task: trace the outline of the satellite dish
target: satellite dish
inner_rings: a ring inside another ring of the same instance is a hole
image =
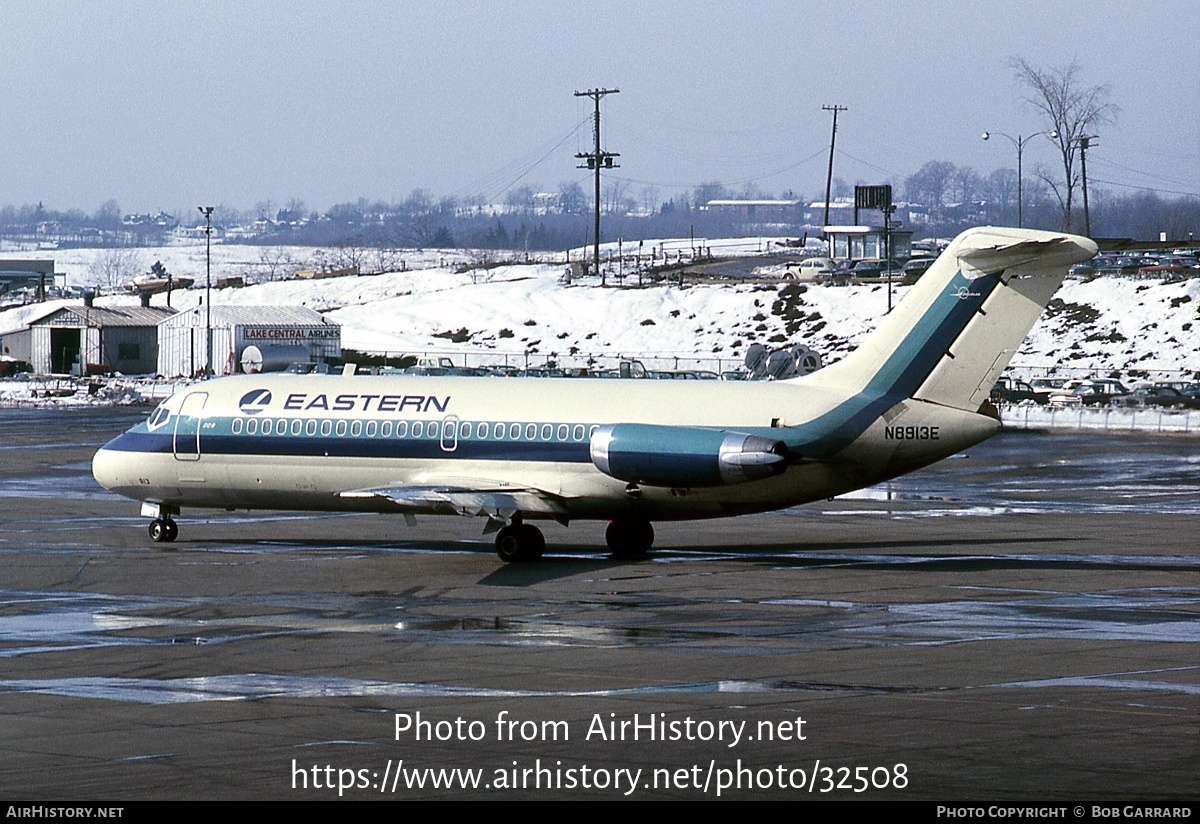
[[[750,346],[746,352],[744,364],[750,373],[752,378],[761,378],[765,375],[767,370],[768,350],[762,344],[756,343]]]
[[[796,362],[796,374],[801,375],[805,375],[810,374],[820,369],[823,364],[820,354],[805,344],[797,344],[790,347]]]
[[[782,380],[792,377],[796,374],[796,359],[790,349],[784,348],[771,352],[767,359],[766,373],[771,379]]]

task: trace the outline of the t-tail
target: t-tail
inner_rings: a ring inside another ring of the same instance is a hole
[[[786,444],[792,454],[808,459],[830,458],[855,444],[856,452],[841,457],[880,467],[878,478],[890,477],[937,460],[989,437],[1000,427],[996,415],[985,406],[991,390],[1073,264],[1095,256],[1097,245],[1083,237],[1042,231],[985,227],[958,235],[898,306],[854,352],[839,362],[788,383],[822,389],[834,402],[827,410],[791,429]]]
[[[876,400],[872,405],[887,407],[900,400],[910,398],[970,412],[979,411],[999,377],[1062,282],[1070,266],[1095,256],[1097,245],[1087,238],[1063,233],[1007,228],[984,227],[964,232],[953,241],[895,309],[851,356],[813,375],[821,385],[836,386]]]

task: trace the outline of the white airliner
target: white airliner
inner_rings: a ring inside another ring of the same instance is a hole
[[[926,466],[990,437],[1001,425],[988,400],[991,388],[1074,263],[1092,258],[1098,247],[1086,238],[1059,233],[982,227],[960,234],[865,343],[846,358],[810,375],[784,381],[736,382],[389,376],[249,375],[217,379],[181,390],[142,422],[99,449],[93,461],[93,476],[108,489],[142,502],[154,541],[175,541],[180,507],[396,512],[412,517],[421,513],[487,516],[486,532],[497,530],[496,550],[504,561],[532,560],[543,554],[544,537],[530,520],[607,519],[606,543],[618,557],[640,557],[653,545],[653,521],[712,518],[768,511],[836,496]]]

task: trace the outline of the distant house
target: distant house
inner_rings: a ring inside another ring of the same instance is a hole
[[[797,223],[801,221],[801,200],[771,200],[767,199],[755,200],[748,199],[738,200],[714,199],[707,202],[705,209],[713,214],[725,214],[749,223]]]
[[[828,217],[830,225],[848,225],[854,223],[854,198],[834,198],[829,205],[829,213]],[[808,204],[803,217],[807,223],[818,226],[822,226],[825,219],[825,201],[815,201]]]

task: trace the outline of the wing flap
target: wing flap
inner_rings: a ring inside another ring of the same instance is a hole
[[[486,516],[491,520],[505,521],[517,511],[543,513],[556,519],[565,518],[568,513],[562,497],[536,488],[481,484],[473,487],[450,485],[398,485],[346,491],[338,494],[342,498],[366,498],[387,500],[397,508],[409,513],[448,514],[475,516]]]

